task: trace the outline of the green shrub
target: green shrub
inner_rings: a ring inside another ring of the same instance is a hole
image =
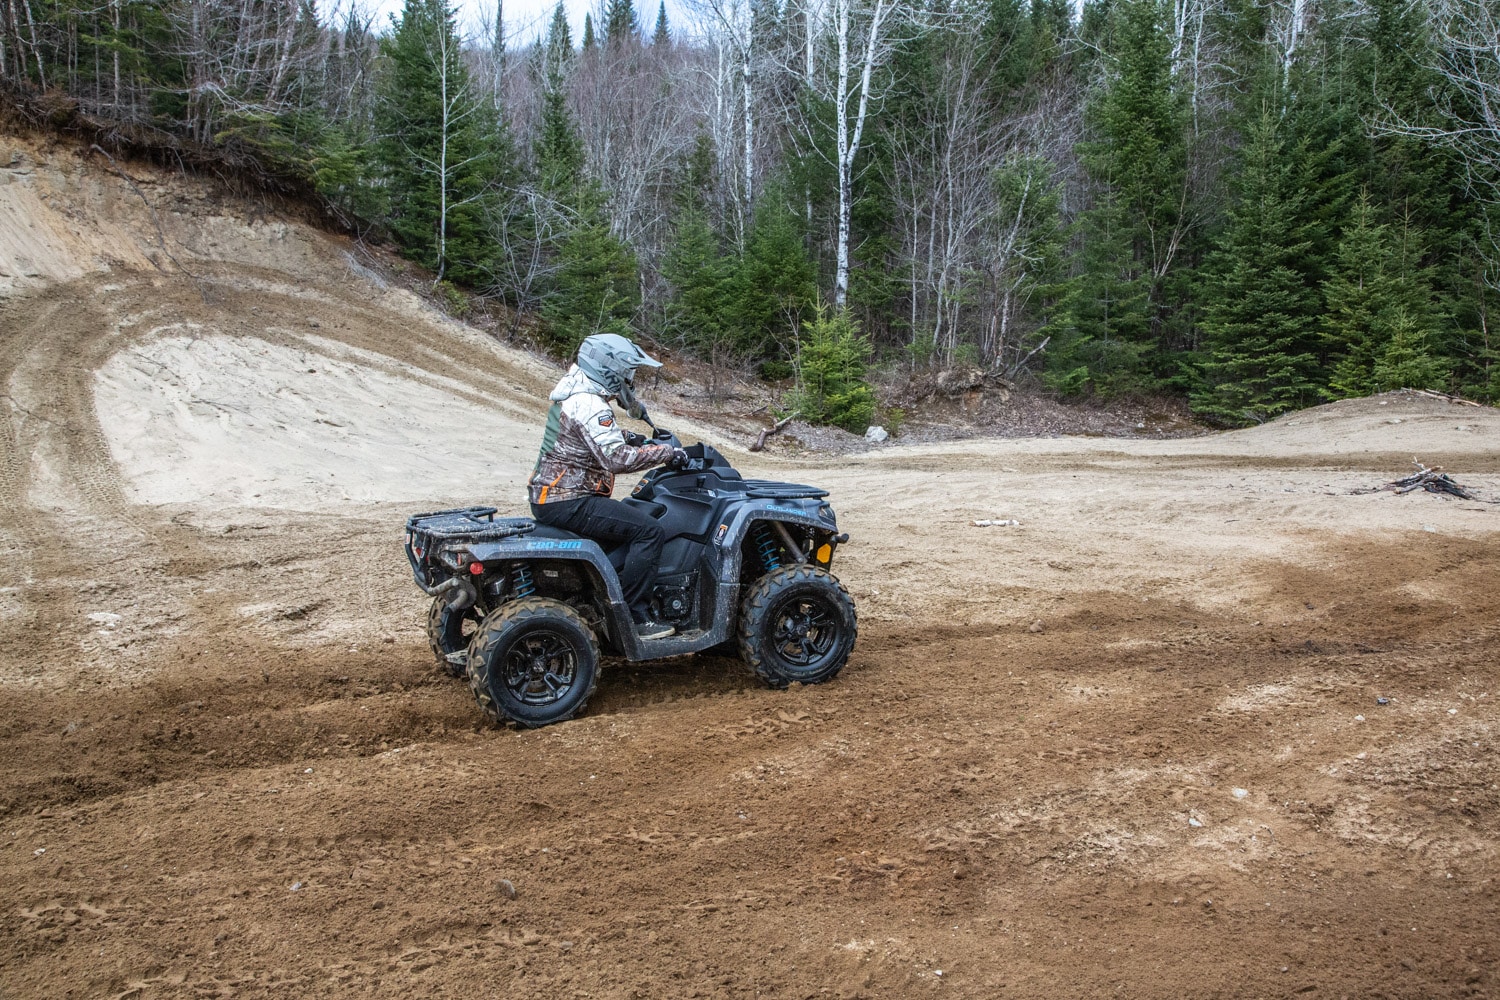
[[[875,410],[874,391],[865,379],[872,348],[848,311],[830,313],[819,307],[814,319],[804,324],[804,335],[799,338],[796,366],[797,386],[789,401],[790,407],[810,423],[832,425],[860,434],[871,424]]]

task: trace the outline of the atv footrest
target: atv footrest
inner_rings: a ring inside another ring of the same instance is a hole
[[[657,659],[699,652],[699,643],[705,634],[705,630],[695,629],[684,632],[678,632],[671,635],[654,639],[643,639],[638,641],[644,659]]]

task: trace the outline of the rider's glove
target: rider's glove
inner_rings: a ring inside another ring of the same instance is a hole
[[[688,456],[685,450],[681,448],[673,448],[671,454],[664,464],[670,469],[680,469],[685,468],[688,462]]]
[[[628,446],[635,447],[639,447],[645,444],[647,439],[644,435],[631,431],[627,431],[623,433],[625,442]]]

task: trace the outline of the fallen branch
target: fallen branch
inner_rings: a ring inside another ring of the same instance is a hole
[[[763,450],[769,437],[779,433],[800,414],[794,413],[775,423],[773,427],[763,429],[758,436],[754,444],[748,449],[752,452],[759,452]]]
[[[1383,488],[1402,495],[1421,489],[1436,494],[1446,494],[1469,500],[1476,499],[1463,487],[1442,471],[1441,467],[1428,468],[1414,458],[1413,463],[1420,471],[1386,484]]]
[[[1040,352],[1044,351],[1050,341],[1050,336],[1047,336],[1041,343],[1022,358],[1006,369],[1006,374],[1008,378],[1015,378],[1030,359]]]
[[[1480,407],[1480,403],[1449,394],[1427,389],[1407,389],[1403,391],[1442,400],[1451,404],[1464,405],[1474,407]]]

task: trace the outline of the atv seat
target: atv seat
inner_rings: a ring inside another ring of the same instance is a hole
[[[563,529],[537,523],[529,537],[563,541],[585,539],[585,536]],[[622,569],[629,546],[623,543],[608,545],[597,541],[617,573]]]

